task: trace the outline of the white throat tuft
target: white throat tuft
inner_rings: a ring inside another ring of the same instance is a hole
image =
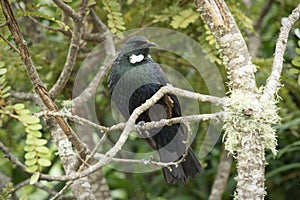
[[[137,63],[142,62],[140,61],[144,60],[144,55],[140,54],[138,55],[132,54],[129,58],[130,63],[134,64]]]

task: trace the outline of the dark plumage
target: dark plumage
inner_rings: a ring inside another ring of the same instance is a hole
[[[152,97],[161,87],[169,83],[164,73],[158,64],[153,61],[149,55],[149,47],[156,45],[149,42],[144,36],[134,36],[125,43],[124,47],[114,62],[109,76],[109,86],[112,98],[117,107],[124,117],[128,119],[133,111],[148,99]],[[190,147],[187,151],[186,145],[182,141],[186,140],[185,128],[183,124],[173,124],[173,125],[155,129],[148,131],[140,131],[140,134],[143,138],[153,149],[158,151],[162,162],[175,162],[179,160],[186,151],[186,158],[177,166],[171,166],[168,168],[163,168],[164,178],[169,183],[187,182],[188,178],[192,178],[197,174],[202,172],[201,166],[197,158]],[[180,105],[176,96],[171,94],[163,96],[159,101],[148,110],[141,114],[135,123],[143,122],[156,121],[164,118],[181,117],[181,112]]]

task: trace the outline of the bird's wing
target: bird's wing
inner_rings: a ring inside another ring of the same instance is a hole
[[[181,115],[181,109],[177,96],[172,94],[167,94],[162,98],[163,100],[163,102],[161,102],[164,106],[167,111],[167,113],[172,113],[172,115],[168,118],[176,117],[180,117]],[[170,83],[167,77],[162,69],[159,64],[155,63],[156,64],[155,67],[154,66],[156,72],[154,77],[156,82],[160,83],[160,85],[158,87],[158,89],[163,86],[165,86]]]

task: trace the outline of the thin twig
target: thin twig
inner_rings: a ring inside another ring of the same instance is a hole
[[[43,190],[47,192],[47,193],[51,195],[55,195],[59,194],[57,192],[42,184],[38,182],[37,181],[34,185],[34,186]],[[14,193],[23,187],[27,185],[29,185],[30,181],[30,179],[27,179],[15,185],[14,186],[13,190],[9,193]],[[75,198],[71,196],[61,195],[60,195],[61,199],[73,199]]]
[[[81,37],[83,29],[83,20],[85,16],[87,4],[88,2],[87,0],[83,0],[78,14],[75,12],[77,17],[73,20],[75,24],[68,53],[65,64],[59,78],[58,79],[51,89],[49,90],[49,94],[52,99],[55,99],[58,94],[60,94],[70,77],[72,71],[75,64],[77,53],[79,48],[79,44]],[[73,9],[68,6],[59,0],[55,0],[54,2],[59,6],[60,4],[65,5],[67,6],[61,6],[61,7],[67,14],[70,9],[71,9],[73,14]]]
[[[216,112],[218,113],[206,114],[201,114],[185,116],[172,118],[170,119],[162,119],[159,121],[153,121],[143,124],[143,130],[150,130],[154,128],[157,128],[178,123],[185,122],[194,122],[212,120],[222,120],[223,118],[223,113],[221,112]],[[126,123],[122,122],[118,124],[116,124],[110,127],[102,126],[88,120],[77,115],[69,114],[60,112],[42,111],[43,112],[35,113],[35,116],[39,117],[44,116],[50,116],[55,117],[60,116],[64,118],[67,118],[77,123],[80,123],[85,124],[91,127],[104,132],[107,133],[114,131],[125,129]],[[139,125],[134,125],[134,130],[137,130]]]
[[[65,186],[50,199],[51,200],[55,200],[63,196],[63,195],[68,188],[72,185],[73,181],[68,181],[70,182],[67,182]]]
[[[19,54],[20,54],[20,51],[9,41],[0,33],[0,36],[11,48]]]
[[[69,16],[75,20],[73,21],[80,20],[81,16],[69,6],[62,1],[60,0],[53,0],[54,3],[61,9]]]
[[[25,171],[26,171],[26,166],[17,159],[4,144],[0,141],[0,150],[3,152],[4,156],[4,157],[8,158],[11,162],[12,163],[22,170]]]
[[[262,22],[264,18],[269,12],[269,9],[270,11],[272,4],[276,1],[274,0],[268,0],[266,4],[264,6],[260,13],[258,18],[255,22],[254,25],[254,29],[256,30],[260,30],[262,23]]]
[[[29,17],[29,19],[30,19],[35,23],[40,26],[46,29],[57,32],[60,32],[66,35],[71,36],[72,36],[73,33],[72,32],[70,29],[65,30],[64,28],[58,28],[45,25],[39,21],[37,20],[33,17]]]

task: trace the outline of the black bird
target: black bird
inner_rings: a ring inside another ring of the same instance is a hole
[[[169,82],[160,66],[149,56],[149,47],[156,45],[152,43],[142,36],[135,36],[127,40],[123,48],[113,63],[109,78],[109,87],[112,99],[123,116],[128,119],[133,111],[151,97],[163,86],[167,85]],[[195,175],[202,172],[202,168],[197,158],[190,147],[186,147],[187,133],[183,124],[175,124],[146,131],[141,130],[139,133],[143,138],[153,149],[158,151],[160,156],[161,162],[174,162],[182,160],[177,166],[164,167],[163,172],[166,182],[173,183],[185,182],[190,178],[194,178]],[[141,114],[136,121],[136,124],[153,121],[157,121],[164,118],[181,117],[181,110],[179,102],[176,96],[171,94],[166,94],[154,105],[148,110]]]

